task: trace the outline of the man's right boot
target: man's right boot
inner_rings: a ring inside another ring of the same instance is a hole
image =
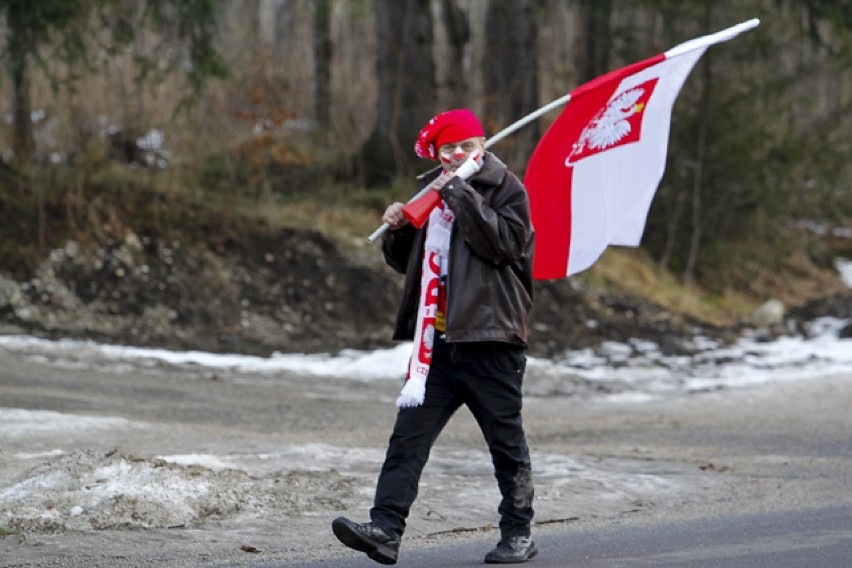
[[[400,542],[386,533],[381,529],[370,523],[359,524],[355,523],[344,517],[338,517],[332,523],[333,532],[340,542],[350,548],[366,553],[368,557],[379,563],[389,565],[396,564]]]

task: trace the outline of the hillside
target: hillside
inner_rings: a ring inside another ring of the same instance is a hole
[[[71,224],[61,203],[48,200],[44,209],[47,217],[44,248],[40,253],[30,237],[35,231],[20,200],[7,210],[4,256],[0,268],[0,332],[52,337],[87,338],[107,343],[267,355],[273,352],[332,352],[346,348],[367,349],[390,345],[390,331],[403,279],[383,265],[378,245],[368,245],[364,237],[378,216],[358,210],[342,218],[361,219],[347,226],[317,203],[287,206],[283,209],[308,211],[316,228],[306,228],[307,222],[271,220],[275,215],[244,212],[139,187],[119,193],[94,190],[88,199],[87,222]],[[677,351],[699,329],[708,336],[734,338],[752,310],[766,299],[739,294],[715,295],[682,284],[648,260],[640,249],[610,250],[592,270],[572,279],[537,283],[530,353],[551,356],[572,349],[635,338],[657,341],[664,350]],[[789,310],[787,328],[776,326],[771,333],[794,329],[796,319],[828,314],[849,317],[852,298],[836,277],[826,270],[786,274],[783,299]]]

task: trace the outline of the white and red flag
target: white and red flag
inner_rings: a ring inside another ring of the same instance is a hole
[[[639,246],[649,207],[664,172],[673,104],[686,78],[708,46],[729,40],[760,23],[756,18],[713,34],[690,40],[656,56],[613,71],[573,90],[563,112],[541,139],[530,160],[524,181],[530,197],[532,221],[536,232],[534,279],[564,278],[590,267],[609,245]]]

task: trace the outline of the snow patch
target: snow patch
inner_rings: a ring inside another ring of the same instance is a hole
[[[139,428],[145,427],[144,424],[133,422],[122,418],[68,414],[49,411],[8,408],[0,407],[0,421],[2,425],[3,436],[10,440],[24,437],[73,431],[77,432],[94,430],[107,431],[132,427]]]
[[[338,510],[346,507],[342,500],[326,496],[349,494],[352,480],[332,471],[322,475],[299,471],[280,472],[259,480],[235,470],[214,471],[198,465],[176,465],[160,459],[146,459],[110,452],[77,450],[69,454],[33,467],[0,493],[0,525],[15,531],[55,533],[70,530],[93,530],[132,528],[164,528],[196,525],[230,516],[268,514],[294,517],[306,511]]]
[[[842,280],[847,287],[852,288],[852,260],[841,257],[835,258],[835,266]]]

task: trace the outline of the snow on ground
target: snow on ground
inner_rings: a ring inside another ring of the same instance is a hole
[[[835,266],[842,280],[846,285],[847,287],[852,288],[852,260],[841,257],[835,258]]]
[[[37,358],[48,359],[72,366],[102,363],[120,371],[122,365],[134,364],[143,366],[164,363],[175,365],[192,365],[214,369],[225,369],[261,373],[300,372],[326,376],[348,377],[355,379],[397,379],[404,373],[405,363],[410,353],[410,344],[402,344],[390,350],[366,351],[344,350],[337,354],[274,354],[268,358],[233,354],[218,354],[195,351],[181,352],[165,350],[99,344],[89,341],[68,340],[50,341],[27,336],[0,336],[0,346],[20,352],[28,353]]]
[[[381,448],[353,448],[322,444],[284,446],[279,452],[264,454],[198,455],[165,455],[144,459],[111,451],[78,449],[34,455],[15,454],[4,457],[38,463],[14,480],[0,484],[0,527],[11,527],[14,531],[55,533],[70,530],[185,527],[231,519],[245,527],[258,518],[268,522],[285,517],[326,515],[350,509],[366,510],[385,449]],[[533,451],[539,519],[564,519],[566,510],[634,510],[638,503],[652,499],[657,502],[682,499],[691,494],[696,485],[713,484],[693,467],[599,456],[577,457]],[[420,501],[438,509],[446,495],[453,495],[454,510],[433,511],[456,527],[470,516],[484,520],[493,516],[493,506],[499,499],[487,451],[438,447],[433,450],[420,491]],[[55,413],[50,419],[58,426],[62,419]]]
[[[209,468],[193,463],[182,465],[162,458],[146,459],[110,451],[77,449],[61,453],[29,469],[24,476],[0,489],[0,527],[12,527],[15,531],[52,533],[74,530],[183,527],[240,516],[244,519],[266,515],[272,510],[276,516],[297,516],[305,512],[345,507],[339,496],[347,494],[354,480],[330,470],[319,476],[306,471],[282,469],[272,476],[254,477],[239,469]]]
[[[2,413],[2,434],[6,441],[11,441],[15,439],[66,431],[103,431],[126,428],[135,424],[122,418],[72,415],[48,411],[39,411],[9,408],[0,409]]]
[[[279,515],[314,515],[364,503],[380,466],[385,448],[362,448],[310,443],[279,446],[271,452],[161,455],[146,458],[89,449],[78,441],[160,426],[115,418],[0,407],[0,528],[46,532],[113,528],[189,526],[236,516],[267,517],[272,509]],[[568,352],[558,360],[529,359],[530,384],[571,378],[618,387],[604,390],[612,400],[638,402],[676,392],[764,385],[779,381],[813,379],[852,371],[852,339],[840,339],[838,333],[849,321],[824,317],[811,323],[806,335],[767,341],[748,336],[727,347],[698,336],[691,341],[698,351],[694,356],[665,356],[656,345],[643,341],[602,344],[599,348]],[[168,365],[210,369],[229,369],[269,375],[274,380],[286,381],[288,371],[364,381],[401,379],[411,345],[369,352],[347,351],[333,355],[276,354],[270,358],[133,348],[76,341],[49,341],[23,336],[1,336],[0,349],[36,361],[74,367],[96,366],[116,373]],[[627,507],[648,495],[663,496],[689,492],[669,474],[678,464],[667,464],[668,473],[654,470],[655,464],[606,458],[584,459],[538,452],[533,455],[540,498],[558,510],[560,499],[570,495],[575,501],[580,494],[603,503],[615,500]],[[471,449],[436,448],[430,461],[430,485],[421,489],[427,503],[430,492],[454,491],[467,514],[481,508],[486,515],[497,498],[487,455]],[[24,451],[28,440],[39,440],[41,451]],[[54,450],[44,443],[56,439]],[[686,469],[678,480],[688,479]]]
[[[852,341],[837,337],[840,332],[850,321],[836,318],[820,318],[808,324],[806,335],[782,337],[770,342],[759,336],[744,336],[728,347],[701,336],[690,339],[687,346],[697,351],[695,355],[668,356],[662,353],[656,344],[641,340],[632,340],[626,343],[606,342],[595,348],[564,352],[564,356],[554,359],[529,358],[528,375],[554,377],[565,376],[578,377],[593,381],[618,383],[633,391],[650,394],[748,386],[782,380],[809,378],[844,373],[852,370]],[[411,348],[408,342],[392,348],[373,351],[346,350],[336,354],[275,354],[267,358],[244,355],[173,351],[99,344],[88,341],[67,340],[51,341],[25,336],[0,336],[0,347],[28,355],[34,359],[74,367],[98,366],[117,372],[131,368],[166,364],[274,375],[289,372],[362,380],[399,380],[404,376]]]
[[[626,343],[605,342],[598,348],[569,352],[562,361],[534,363],[571,371],[587,379],[603,383],[617,382],[621,385],[629,385],[631,392],[639,394],[662,394],[680,390],[687,391],[710,390],[751,386],[780,381],[808,379],[852,372],[852,340],[839,338],[838,333],[850,322],[836,318],[821,318],[809,323],[806,336],[785,336],[772,341],[767,341],[758,336],[744,336],[732,345],[724,346],[702,337],[692,339],[693,346],[700,349],[695,356],[667,356],[661,353],[655,344],[637,340]]]

